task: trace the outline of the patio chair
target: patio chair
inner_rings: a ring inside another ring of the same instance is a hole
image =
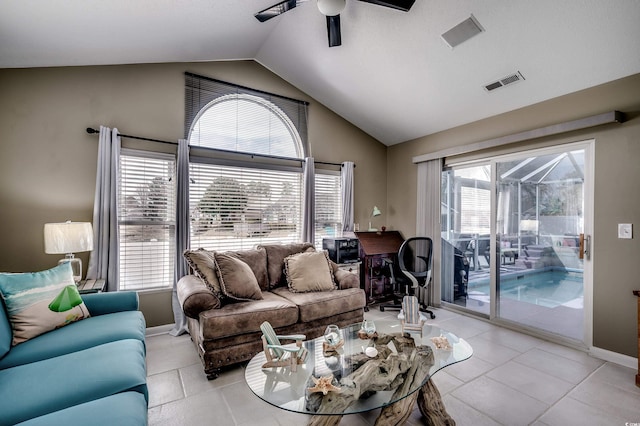
[[[270,323],[266,321],[261,324],[263,348],[267,361],[261,368],[280,367],[291,367],[291,371],[295,372],[297,365],[305,362],[308,351],[302,344],[306,337],[305,335],[276,335],[275,331]],[[294,347],[291,345],[285,346],[281,344],[280,339],[293,340],[297,343]]]
[[[423,326],[428,319],[420,312],[420,304],[416,296],[404,296],[402,304],[402,310],[398,316],[398,319],[400,319],[403,333],[406,331],[418,331],[422,337]]]

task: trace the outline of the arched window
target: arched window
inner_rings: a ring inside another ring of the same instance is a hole
[[[218,250],[237,250],[251,248],[260,243],[300,242],[302,237],[302,211],[304,192],[301,160],[310,155],[307,140],[307,103],[187,73],[186,84],[185,134],[191,147],[210,148],[190,151],[190,183],[191,247]],[[316,246],[320,248],[322,236],[334,235],[341,230],[340,172],[316,170]]]
[[[190,130],[188,139],[190,145],[241,152],[293,158],[304,158],[304,151],[302,141],[294,124],[280,108],[268,100],[253,95],[241,94],[233,94],[220,97],[212,101],[199,111]]]

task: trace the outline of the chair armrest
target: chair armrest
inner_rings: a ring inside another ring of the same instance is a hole
[[[81,295],[83,301],[92,316],[96,316],[113,313],[127,311],[134,311],[139,309],[139,301],[137,292],[131,291],[120,291],[116,292],[109,292],[85,294]]]
[[[186,315],[191,318],[198,319],[200,313],[206,311],[213,309],[217,309],[221,307],[220,299],[213,293],[201,279],[194,275],[188,275],[181,278],[177,284],[177,293],[178,299],[183,310]]]
[[[298,352],[302,350],[302,347],[294,346],[296,347],[277,345],[272,345],[268,344],[267,347],[267,348],[272,349],[278,349],[283,350],[289,352]]]
[[[347,271],[340,269],[337,264],[332,261],[330,261],[333,272],[335,282],[336,282],[338,289],[356,288],[360,288],[360,281],[357,275]]]
[[[276,337],[279,339],[299,340],[305,340],[307,336],[303,335],[277,335]]]

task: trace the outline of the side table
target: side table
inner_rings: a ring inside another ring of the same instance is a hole
[[[77,285],[80,294],[84,294],[101,292],[105,291],[106,287],[106,280],[102,279],[88,279],[80,281]]]

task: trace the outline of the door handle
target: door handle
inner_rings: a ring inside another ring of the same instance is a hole
[[[586,258],[586,260],[590,260],[591,250],[591,236],[589,235],[580,234],[580,246],[579,258],[582,259]]]

